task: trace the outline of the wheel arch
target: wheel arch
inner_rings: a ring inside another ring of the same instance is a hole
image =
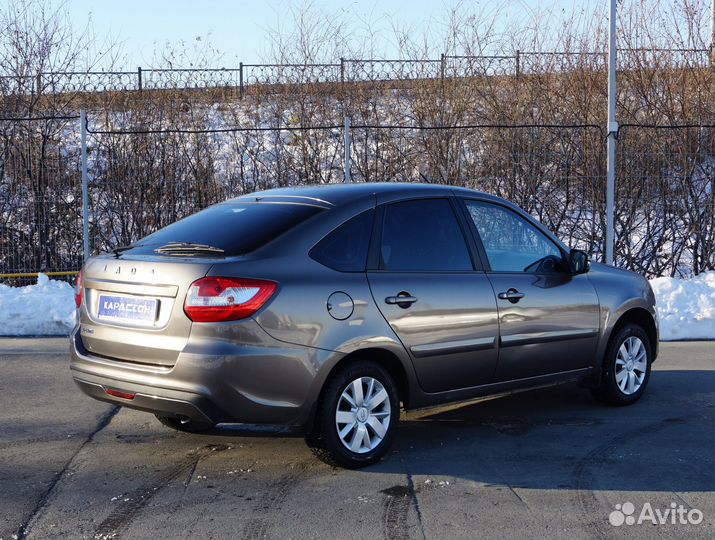
[[[613,337],[621,328],[627,324],[632,323],[636,324],[643,328],[647,334],[649,338],[650,345],[654,355],[653,360],[657,354],[658,346],[658,330],[654,318],[648,310],[642,307],[633,307],[622,313],[613,326],[609,336],[609,344]]]
[[[368,360],[376,362],[385,368],[392,377],[397,386],[399,399],[405,408],[409,408],[412,397],[413,384],[408,370],[398,355],[387,348],[379,347],[366,347],[355,349],[345,354],[332,364],[327,372],[320,380],[320,386],[304,428],[308,432],[312,432],[320,400],[322,399],[327,384],[338,370],[357,360]]]
[[[393,352],[387,349],[378,347],[369,347],[367,348],[358,349],[347,354],[332,366],[326,377],[321,390],[321,396],[326,384],[338,370],[351,363],[358,360],[369,360],[377,363],[386,369],[395,382],[397,388],[400,401],[404,404],[405,408],[409,408],[410,396],[410,384],[407,371],[399,357]]]
[[[657,324],[653,316],[649,310],[642,306],[637,305],[630,306],[619,313],[615,320],[604,335],[601,343],[599,347],[594,368],[593,378],[592,382],[594,386],[600,385],[603,373],[603,363],[605,355],[612,341],[622,327],[630,323],[636,324],[643,328],[648,336],[653,356],[653,361],[656,359],[658,351],[658,331]]]

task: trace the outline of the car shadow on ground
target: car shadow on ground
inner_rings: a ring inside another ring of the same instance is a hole
[[[539,489],[591,489],[625,491],[715,491],[715,373],[711,371],[653,371],[648,391],[639,403],[629,407],[608,407],[593,400],[589,392],[574,385],[568,385],[532,391],[456,409],[425,414],[413,419],[408,415],[401,427],[393,458],[377,465],[373,470],[406,470],[411,474],[461,477],[488,484],[498,484]]]
[[[596,402],[587,390],[572,384],[529,391],[475,404],[404,413],[393,448],[381,462],[363,470],[368,473],[407,473],[413,475],[462,478],[485,484],[540,489],[591,489],[625,491],[715,491],[715,371],[654,371],[647,392],[641,401],[631,407],[609,407]],[[233,425],[216,428],[210,435],[220,437],[299,437],[299,433],[267,427]]]

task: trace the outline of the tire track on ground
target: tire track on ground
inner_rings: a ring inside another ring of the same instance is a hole
[[[579,459],[572,473],[573,480],[580,508],[585,518],[584,522],[592,531],[597,538],[607,538],[604,528],[607,516],[597,519],[599,510],[598,501],[592,489],[596,479],[591,471],[594,467],[606,465],[608,461],[608,457],[615,449],[640,437],[660,431],[674,424],[684,423],[685,419],[677,418],[669,418],[645,425],[612,438],[588,452],[585,456]]]
[[[414,508],[417,518],[421,539],[426,538],[422,516],[411,472],[404,464],[407,481],[407,485],[397,485],[381,491],[386,496],[383,502],[383,535],[386,540],[405,540],[410,538],[409,521],[408,523],[410,509]]]
[[[412,493],[409,486],[396,485],[381,491],[386,495],[383,504],[383,533],[386,540],[409,540],[408,518],[409,510],[413,502]]]
[[[248,520],[242,531],[241,538],[245,540],[256,540],[269,538],[272,521],[267,515],[275,514],[279,511],[289,495],[299,483],[306,479],[314,462],[300,462],[290,472],[280,478],[263,493],[257,505],[252,509],[252,513],[266,514]]]
[[[162,489],[180,477],[189,474],[185,482],[185,486],[189,481],[199,462],[217,452],[222,452],[232,447],[226,445],[210,444],[192,451],[180,459],[174,462],[171,468],[154,477],[151,485],[139,488],[130,493],[125,495],[125,499],[104,519],[96,529],[94,537],[98,539],[116,538],[119,533],[131,523],[134,519],[153,498]]]
[[[98,423],[95,428],[87,437],[67,461],[61,470],[55,475],[50,484],[40,497],[29,515],[21,524],[16,535],[18,540],[23,540],[31,529],[32,523],[39,517],[51,498],[58,483],[63,478],[70,468],[74,460],[87,445],[92,442],[95,436],[107,426],[120,409],[118,406],[113,406],[104,413],[100,418]]]
[[[6,450],[14,448],[21,448],[31,444],[43,443],[62,442],[72,441],[75,438],[84,434],[80,432],[72,432],[62,436],[52,435],[22,439],[9,442],[0,443],[0,450]]]

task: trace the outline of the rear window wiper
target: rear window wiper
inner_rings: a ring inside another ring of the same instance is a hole
[[[154,252],[162,254],[176,255],[185,254],[198,254],[202,253],[209,254],[224,254],[224,249],[204,244],[185,242],[171,242],[154,250]]]
[[[133,244],[131,245],[119,246],[112,249],[111,252],[117,257],[122,253],[125,251],[143,246],[140,244]]]

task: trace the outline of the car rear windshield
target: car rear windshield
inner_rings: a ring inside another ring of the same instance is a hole
[[[132,252],[143,254],[153,253],[155,249],[172,244],[179,244],[209,246],[224,251],[219,255],[226,257],[246,254],[266,244],[321,211],[320,207],[301,204],[281,203],[241,203],[233,202],[215,205],[183,219],[155,232],[136,242]]]

